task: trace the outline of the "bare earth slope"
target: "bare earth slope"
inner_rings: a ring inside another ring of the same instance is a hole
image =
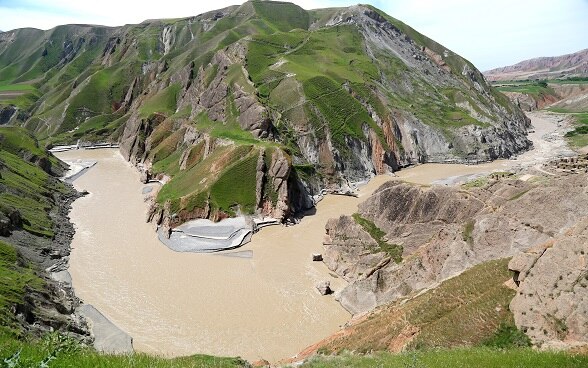
[[[491,81],[510,80],[543,79],[556,79],[570,77],[584,77],[588,76],[588,48],[574,53],[560,56],[548,57],[542,57],[526,60],[510,66],[502,67],[483,72],[487,79]]]

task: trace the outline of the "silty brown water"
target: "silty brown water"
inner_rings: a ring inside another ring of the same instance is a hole
[[[158,241],[153,226],[145,222],[146,207],[138,172],[113,149],[64,151],[57,156],[64,160],[97,160],[97,164],[73,183],[78,190],[88,190],[91,194],[74,202],[70,216],[76,227],[70,260],[70,270],[76,294],[86,302],[95,306],[114,323],[133,337],[135,350],[170,356],[200,353],[228,356],[240,356],[251,360],[263,358],[274,361],[292,356],[304,348],[336,331],[351,317],[331,296],[320,296],[314,286],[320,281],[329,280],[336,291],[345,286],[343,279],[333,277],[321,262],[311,262],[311,252],[321,252],[326,221],[330,218],[355,212],[360,201],[387,180],[404,180],[425,185],[443,178],[486,172],[507,167],[509,162],[495,162],[479,166],[428,164],[402,170],[395,176],[377,176],[359,190],[359,197],[327,196],[318,204],[316,214],[304,218],[299,225],[288,227],[277,226],[266,228],[255,235],[252,242],[238,250],[254,252],[252,258],[231,257],[215,254],[175,253]]]

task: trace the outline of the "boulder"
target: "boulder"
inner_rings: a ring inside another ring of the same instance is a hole
[[[0,236],[9,236],[10,234],[11,227],[11,223],[10,219],[1,212],[0,213]]]
[[[319,262],[323,260],[322,254],[318,253],[313,253],[312,256],[312,261],[319,261]]]
[[[333,291],[330,287],[330,281],[323,281],[316,285],[316,287],[317,289],[321,295],[328,295],[332,293]]]
[[[9,211],[7,215],[10,220],[11,223],[13,228],[19,228],[21,227],[23,222],[21,214],[18,210],[14,209],[13,209]]]

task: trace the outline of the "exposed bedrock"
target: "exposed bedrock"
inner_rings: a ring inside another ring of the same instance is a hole
[[[518,285],[517,292],[509,307],[514,313],[516,325],[522,330],[538,345],[555,348],[588,344],[588,218],[583,218],[576,225],[552,239],[516,255],[509,263],[509,267],[514,273],[514,281]]]
[[[380,305],[397,299],[417,290],[428,288],[477,264],[494,259],[509,257],[550,240],[572,227],[579,219],[588,214],[587,176],[583,174],[552,178],[543,178],[534,182],[527,182],[511,179],[489,180],[488,184],[477,188],[420,187],[416,185],[394,182],[387,182],[359,206],[359,216],[373,223],[375,228],[382,232],[381,239],[374,239],[374,231],[369,232],[351,216],[345,216],[330,220],[326,225],[325,252],[324,261],[329,268],[351,282],[338,296],[342,305],[352,313],[361,313]],[[390,250],[402,248],[402,262],[396,263]]]

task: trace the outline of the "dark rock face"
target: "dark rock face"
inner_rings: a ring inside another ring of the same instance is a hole
[[[395,263],[385,251],[378,251],[374,239],[348,215],[327,222],[324,261],[327,267],[351,282],[339,295],[341,304],[352,313],[361,313],[419,290],[430,287],[473,266],[489,260],[510,257],[544,243],[563,233],[583,217],[588,215],[587,176],[583,174],[545,179],[542,184],[524,182],[510,179],[491,180],[487,186],[469,189],[438,187],[424,188],[413,185],[394,182],[387,182],[359,207],[359,214],[372,222],[384,232],[386,242],[403,246],[403,262]]]
[[[15,115],[17,111],[16,107],[12,106],[7,106],[0,108],[0,125],[4,125],[10,123],[12,119]]]

